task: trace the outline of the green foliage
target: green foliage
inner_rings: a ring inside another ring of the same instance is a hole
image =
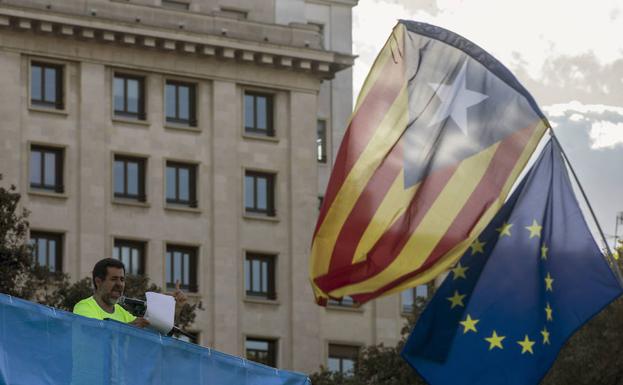
[[[32,253],[32,248],[28,243],[28,231],[29,225],[27,219],[29,212],[25,209],[18,211],[20,196],[14,185],[7,189],[0,187],[0,292],[68,311],[72,311],[75,304],[79,301],[92,295],[94,290],[90,276],[71,284],[68,274],[56,272],[51,272],[45,267],[39,266],[33,262]],[[160,288],[149,281],[149,277],[127,275],[126,280],[125,296],[144,299],[146,291],[162,292]],[[198,305],[185,303],[176,315],[176,323],[182,330],[191,325],[195,318],[195,312]]]

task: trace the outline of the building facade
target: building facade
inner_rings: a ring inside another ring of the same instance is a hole
[[[413,295],[383,298],[357,309],[344,303],[322,308],[315,305],[308,279],[308,252],[320,200],[327,183],[331,165],[352,108],[351,12],[358,0],[63,0],[3,0],[0,4],[0,118],[0,169],[3,184],[15,184],[22,194],[22,204],[30,210],[31,237],[38,262],[78,279],[90,276],[93,263],[108,255],[124,260],[129,273],[146,274],[160,287],[171,290],[178,280],[192,301],[201,302],[193,328],[200,344],[281,367],[311,373],[321,365],[347,371],[359,346],[382,342],[394,344],[404,323],[403,313],[413,301]]]

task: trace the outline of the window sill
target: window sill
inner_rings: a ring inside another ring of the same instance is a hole
[[[29,105],[28,110],[30,111],[40,113],[38,112],[45,113],[54,114],[56,115],[65,116],[65,117],[69,115],[68,111],[65,109],[57,109],[52,107],[48,108],[40,106],[33,105]]]
[[[277,216],[269,216],[260,214],[246,213],[242,215],[244,219],[253,220],[257,220],[276,223],[280,221],[279,217]]]
[[[280,304],[279,300],[267,299],[261,298],[257,298],[246,296],[245,297],[242,302],[248,303],[259,304],[275,306],[279,306]]]
[[[333,310],[349,312],[361,313],[365,312],[362,306],[356,307],[327,304],[326,308],[324,309],[329,310]]]
[[[112,201],[113,204],[127,206],[132,206],[136,207],[147,208],[151,207],[150,203],[146,202],[142,202],[129,199],[125,200],[125,199],[118,198],[114,198]]]
[[[117,116],[113,116],[112,121],[115,123],[119,123],[137,125],[147,127],[148,127],[152,124],[149,121],[145,120],[134,119],[121,117]]]
[[[258,134],[246,133],[246,132],[241,136],[245,139],[256,140],[270,142],[277,143],[281,140],[278,137],[274,136],[269,136]]]
[[[59,199],[68,199],[68,195],[65,193],[58,193],[44,190],[40,190],[29,188],[28,190],[28,194],[30,195],[46,197],[54,198]]]
[[[193,292],[183,291],[182,289],[182,291],[186,297],[193,300],[193,301],[197,301],[201,299],[201,294],[198,292]],[[174,296],[175,290],[170,290],[168,289],[161,294],[163,294],[167,295]]]
[[[202,132],[201,128],[193,126],[188,125],[178,124],[167,122],[164,126],[165,129],[175,130],[191,132],[198,133]]]
[[[195,213],[201,213],[201,209],[199,207],[195,208],[190,207],[186,206],[170,204],[165,204],[165,209],[167,210],[184,212]]]

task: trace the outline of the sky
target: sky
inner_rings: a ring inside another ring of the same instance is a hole
[[[509,68],[534,97],[550,122],[582,185],[611,247],[613,243],[617,213],[623,212],[623,0],[572,1],[546,0],[501,1],[497,0],[360,0],[353,12],[353,53],[358,56],[353,71],[354,93],[356,97],[375,58],[398,19],[408,19],[436,25],[450,30],[472,41],[494,56]],[[596,227],[584,205],[587,221],[596,236]],[[618,236],[623,237],[623,225],[618,226]]]

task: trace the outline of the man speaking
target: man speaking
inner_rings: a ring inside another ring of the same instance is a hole
[[[142,328],[149,325],[149,321],[141,317],[135,317],[116,303],[123,294],[125,286],[125,266],[121,261],[111,258],[105,258],[96,263],[93,269],[92,276],[94,288],[94,292],[93,296],[82,300],[74,306],[73,313],[87,317],[101,320],[106,319],[112,319],[120,322],[127,323]]]

